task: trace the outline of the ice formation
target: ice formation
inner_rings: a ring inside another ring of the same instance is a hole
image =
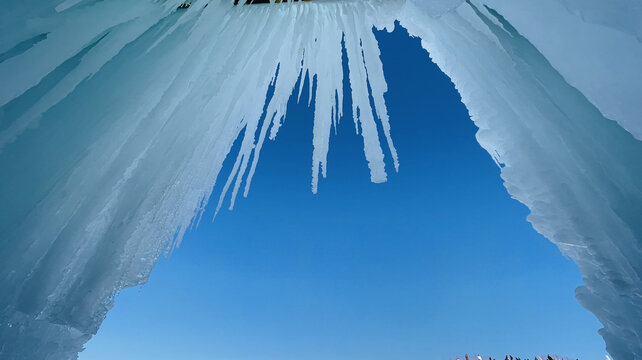
[[[362,136],[372,182],[386,181],[383,147],[388,147],[398,168],[384,97],[386,84],[373,27],[391,29],[396,19],[414,36],[418,36],[431,57],[453,81],[479,130],[476,138],[498,163],[508,192],[531,209],[530,222],[580,266],[586,285],[577,290],[577,299],[605,325],[601,332],[615,360],[642,359],[642,161],[642,124],[638,119],[642,102],[642,6],[638,0],[591,1],[575,0],[506,1],[502,0],[375,0],[291,2],[277,5],[235,6],[228,0],[194,0],[189,8],[177,10],[181,0],[53,0],[9,3],[0,15],[0,280],[0,359],[72,359],[98,328],[119,289],[144,283],[159,256],[179,244],[185,230],[199,219],[234,140],[242,138],[231,176],[225,182],[224,193],[231,193],[232,204],[239,191],[247,195],[264,140],[275,138],[285,117],[288,98],[301,95],[302,78],[308,76],[314,109],[312,190],[317,192],[319,177],[325,176],[329,136],[343,109],[343,76],[349,79],[356,129]],[[342,51],[346,51],[349,73],[343,74]]]

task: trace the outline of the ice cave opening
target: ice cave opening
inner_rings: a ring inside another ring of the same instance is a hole
[[[49,2],[42,0],[27,3],[13,2],[0,15],[0,212],[0,357],[70,359],[98,329],[119,290],[145,283],[159,256],[178,247],[187,229],[199,222],[233,141],[242,136],[229,179],[219,179],[224,196],[247,195],[265,139],[276,139],[287,113],[287,106],[300,74],[317,76],[313,105],[311,188],[314,193],[327,173],[331,133],[344,109],[343,82],[349,84],[354,125],[361,136],[370,181],[381,183],[400,165],[384,96],[387,85],[373,28],[391,30],[396,19],[429,52],[433,62],[452,80],[478,130],[476,139],[501,169],[501,177],[509,194],[529,208],[528,222],[578,265],[585,285],[576,290],[577,300],[600,320],[608,352],[617,360],[642,359],[642,142],[642,127],[639,118],[642,90],[642,5],[636,0],[596,1],[566,0],[519,1],[485,0],[388,0],[290,2],[278,5],[235,6],[228,1],[196,1],[178,11],[181,1],[71,0]],[[343,72],[342,55],[345,50],[349,73]],[[274,93],[265,107],[265,95],[270,87]]]
[[[527,208],[509,198],[499,176],[499,169],[474,138],[477,130],[451,81],[433,64],[417,38],[411,38],[398,23],[393,32],[375,31],[388,88],[385,98],[400,163],[400,171],[390,173],[387,183],[372,184],[362,155],[362,137],[355,132],[348,84],[344,84],[344,116],[331,136],[328,158],[328,177],[320,181],[318,194],[312,195],[309,186],[314,110],[308,106],[308,84],[304,83],[300,102],[293,96],[288,103],[288,116],[276,140],[265,142],[249,196],[238,200],[233,212],[220,211],[214,223],[202,220],[198,228],[187,232],[181,246],[167,259],[161,258],[144,287],[124,290],[115,300],[114,307],[80,356],[80,360],[111,358],[164,359],[187,358],[336,359],[451,358],[469,349],[501,359],[492,349],[533,356],[546,350],[587,360],[605,353],[597,320],[578,304],[570,290],[582,283],[578,268],[526,222]],[[221,175],[230,174],[234,161],[233,155],[224,162]],[[208,203],[216,204],[224,184],[217,184]],[[551,324],[566,324],[564,333],[550,332]],[[215,206],[209,206],[202,219],[212,218]],[[386,153],[386,168],[395,169],[390,154]],[[238,139],[230,153],[237,153],[241,144]],[[349,72],[344,54],[344,73]]]

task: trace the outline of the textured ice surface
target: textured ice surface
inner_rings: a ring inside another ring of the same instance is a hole
[[[498,12],[484,7],[468,5],[438,19],[417,15],[403,23],[413,35],[420,36],[424,47],[429,50],[434,61],[451,77],[479,130],[476,138],[502,168],[502,177],[511,195],[528,206],[531,212],[529,220],[537,230],[552,241],[581,268],[586,286],[576,289],[577,299],[605,324],[601,332],[606,341],[608,351],[617,359],[642,359],[642,260],[642,164],[639,160],[642,153],[642,143],[615,122],[606,118],[584,94],[570,84],[556,66],[563,69],[566,64],[553,63]],[[622,116],[621,120],[639,137],[639,120]],[[568,78],[580,78],[576,69],[568,68]],[[630,86],[638,97],[642,94],[639,83]],[[604,73],[588,72],[585,77],[605,77]],[[637,65],[631,69],[633,78],[637,76]],[[476,56],[462,56],[460,51],[470,52]],[[604,106],[610,105],[604,96]]]
[[[616,360],[642,359],[642,158],[642,129],[639,117],[642,101],[641,3],[631,0],[607,2],[574,0],[508,1],[414,0],[328,1],[233,7],[230,1],[194,1],[189,10],[175,11],[180,1],[73,0],[39,1],[8,3],[0,18],[0,358],[72,358],[98,328],[119,289],[144,283],[159,256],[178,245],[186,229],[199,220],[224,161],[237,137],[243,137],[230,178],[225,179],[224,193],[231,193],[231,207],[239,191],[247,195],[263,142],[275,138],[286,115],[286,105],[300,77],[309,76],[314,110],[312,169],[312,191],[317,191],[320,177],[325,176],[329,136],[343,109],[343,76],[349,76],[356,130],[362,135],[372,182],[386,181],[383,147],[389,147],[395,169],[398,165],[384,99],[386,84],[372,28],[392,27],[395,19],[418,37],[432,58],[454,82],[479,129],[477,139],[499,164],[508,192],[531,209],[529,221],[580,266],[586,286],[577,289],[577,299],[600,319],[608,349]],[[349,74],[342,73],[342,50],[347,54]],[[266,105],[267,89],[273,85],[274,93]]]

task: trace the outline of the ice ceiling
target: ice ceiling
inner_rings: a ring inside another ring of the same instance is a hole
[[[476,137],[501,168],[501,175],[510,194],[530,208],[529,222],[578,264],[586,285],[576,290],[577,299],[604,324],[601,334],[615,360],[642,359],[642,123],[642,3],[636,0],[469,0],[402,0],[320,1],[235,7],[230,0],[194,0],[189,8],[177,10],[181,0],[37,0],[4,4],[0,16],[0,295],[0,357],[10,359],[72,359],[98,328],[119,290],[145,282],[159,256],[177,246],[187,228],[198,221],[234,140],[243,137],[231,177],[225,179],[224,193],[247,195],[264,140],[276,138],[298,78],[306,75],[315,80],[312,174],[312,191],[316,192],[325,169],[330,134],[343,109],[343,76],[349,77],[356,131],[361,133],[372,182],[387,180],[383,146],[389,148],[395,168],[398,164],[384,98],[386,84],[373,27],[392,29],[395,19],[421,41],[435,63],[452,79],[479,130]],[[350,73],[343,74],[342,51],[346,50]],[[275,88],[264,113],[267,89]]]

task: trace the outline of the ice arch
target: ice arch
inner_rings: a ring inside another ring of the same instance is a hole
[[[608,351],[617,359],[642,359],[642,162],[642,127],[638,119],[642,94],[642,52],[639,5],[632,0],[619,0],[605,4],[576,0],[508,1],[415,0],[327,1],[234,7],[226,0],[194,1],[189,9],[175,10],[181,1],[70,0],[51,2],[12,3],[0,16],[2,34],[0,41],[0,250],[0,356],[11,358],[72,358],[97,329],[120,289],[145,282],[158,257],[178,244],[184,231],[198,219],[234,140],[243,136],[241,149],[226,187],[235,197],[246,177],[246,194],[264,139],[276,137],[297,78],[306,74],[316,79],[312,190],[317,191],[319,175],[324,176],[329,134],[342,111],[342,46],[348,55],[355,127],[362,135],[372,181],[386,181],[382,147],[388,146],[398,167],[383,95],[387,89],[372,28],[391,27],[396,19],[422,42],[440,68],[452,78],[479,129],[478,140],[499,164],[508,192],[531,208],[530,222],[579,265],[587,285],[577,290],[578,300],[601,320]],[[266,91],[272,85],[275,91],[264,112]]]

